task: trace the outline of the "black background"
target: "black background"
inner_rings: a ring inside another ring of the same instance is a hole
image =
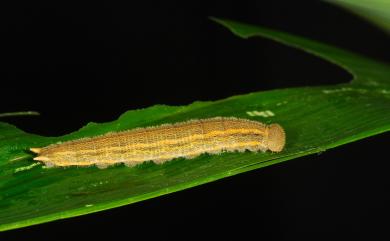
[[[30,132],[46,135],[61,135],[78,129],[90,121],[100,122],[111,121],[127,110],[146,107],[156,104],[185,105],[197,100],[214,100],[255,91],[297,86],[320,85],[347,82],[352,77],[340,68],[302,52],[260,38],[245,40],[235,37],[227,30],[209,20],[208,16],[222,17],[270,27],[326,42],[386,62],[390,61],[389,37],[365,21],[341,9],[319,1],[233,1],[207,2],[191,1],[129,2],[124,4],[107,3],[84,5],[39,5],[37,4],[0,7],[0,113],[13,111],[36,110],[42,114],[38,117],[23,117],[2,119]],[[357,238],[369,239],[383,237],[389,225],[389,186],[387,149],[389,134],[383,134],[315,155],[301,158],[169,195],[103,212],[5,232],[0,235],[13,239],[28,238],[41,240],[86,238],[94,236],[103,239],[131,239],[136,237],[183,238],[210,239],[210,234],[218,238],[255,235],[257,239],[277,240]]]

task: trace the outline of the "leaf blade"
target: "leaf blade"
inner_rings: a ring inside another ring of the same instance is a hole
[[[346,9],[370,21],[390,34],[390,2],[385,0],[325,0],[328,2],[337,5]]]
[[[353,76],[352,83],[375,86],[380,85],[389,85],[390,81],[388,77],[390,74],[388,64],[379,62],[351,52],[347,51],[316,41],[274,30],[263,27],[256,26],[248,24],[244,24],[234,21],[215,18],[210,18],[214,21],[229,29],[234,34],[242,38],[259,37],[264,37],[291,47],[297,48],[314,55],[343,68]],[[373,82],[371,78],[376,79]]]
[[[126,112],[116,121],[99,124],[92,123],[78,131],[62,137],[43,137],[26,133],[9,124],[0,122],[0,230],[6,230],[99,211],[132,203],[192,187],[240,173],[318,152],[390,130],[390,115],[386,110],[390,109],[390,91],[388,87],[389,66],[359,56],[355,58],[356,63],[347,67],[355,70],[356,66],[365,66],[369,69],[378,67],[380,75],[371,70],[355,72],[357,81],[347,84],[330,86],[306,87],[267,91],[232,97],[214,102],[197,102],[183,107],[156,106],[140,110]],[[233,116],[261,121],[267,123],[279,123],[285,128],[287,135],[286,149],[280,153],[227,153],[219,155],[205,155],[193,160],[178,159],[161,165],[146,163],[134,168],[117,166],[102,170],[94,167],[84,168],[46,169],[33,164],[31,158],[10,162],[21,155],[28,155],[25,150],[30,147],[102,134],[111,131],[117,131],[137,127],[171,123],[196,118],[206,118],[215,116]],[[309,40],[301,41],[294,36],[265,30],[265,34],[285,43],[296,40],[292,44],[313,52],[320,52],[324,56],[323,48],[319,48]],[[264,30],[255,27],[234,23],[235,31],[243,30],[252,35],[261,35]],[[271,117],[251,116],[248,111],[272,111],[275,115]],[[357,56],[344,51],[336,51],[339,58],[327,55],[334,61],[342,61],[344,56]],[[363,82],[371,79],[380,84],[368,84]],[[326,46],[328,50],[334,47]]]

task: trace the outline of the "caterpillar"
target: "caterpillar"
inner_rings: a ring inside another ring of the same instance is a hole
[[[98,136],[69,141],[40,148],[29,148],[33,153],[39,154],[33,159],[42,162],[49,167],[57,166],[61,167],[72,166],[88,166],[95,165],[102,168],[119,163],[123,163],[128,166],[133,166],[148,161],[152,161],[158,164],[180,157],[189,159],[194,158],[204,153],[215,154],[225,152],[264,151],[280,152],[284,148],[286,136],[282,127],[278,124],[266,125],[260,122],[232,117],[215,117],[204,119],[197,119],[171,124],[134,129],[118,132],[114,132]]]

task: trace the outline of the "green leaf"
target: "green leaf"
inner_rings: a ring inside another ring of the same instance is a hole
[[[328,86],[293,88],[252,93],[213,102],[196,102],[190,105],[177,107],[159,105],[144,109],[125,112],[117,121],[102,124],[91,123],[76,132],[60,137],[44,137],[26,133],[9,124],[0,122],[0,230],[6,230],[99,211],[132,203],[199,185],[229,176],[318,152],[390,130],[390,66],[314,41],[284,33],[231,21],[214,19],[242,38],[262,36],[303,50],[343,67],[355,77],[351,83]],[[219,155],[204,155],[193,160],[179,159],[157,165],[150,162],[131,168],[122,165],[101,169],[95,167],[47,168],[32,160],[32,155],[27,148],[45,146],[52,143],[99,135],[108,132],[175,122],[204,117],[231,116],[256,120],[266,123],[279,123],[285,128],[287,136],[287,146],[281,153],[226,153]],[[265,117],[260,114],[267,110],[273,112],[274,116]]]
[[[374,23],[383,29],[390,33],[390,1],[386,0],[325,0],[336,5],[340,6],[357,14],[361,16]]]

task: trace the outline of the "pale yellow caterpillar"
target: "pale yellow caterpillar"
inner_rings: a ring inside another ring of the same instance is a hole
[[[158,126],[134,129],[120,132],[116,132],[94,137],[70,141],[41,148],[30,148],[31,151],[39,155],[33,159],[42,162],[48,166],[85,166],[96,165],[103,168],[114,164],[123,163],[128,166],[133,166],[148,161],[152,161],[158,164],[180,157],[189,159],[194,158],[204,153],[215,154],[224,152],[265,151],[280,152],[285,146],[285,132],[279,124],[266,125],[256,121],[231,117],[216,117],[207,119],[198,119],[172,124],[165,124]]]

